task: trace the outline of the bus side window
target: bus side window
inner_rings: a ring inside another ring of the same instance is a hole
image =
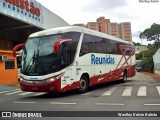
[[[112,54],[117,54],[117,46],[116,45],[117,41],[110,40],[110,43],[112,47],[111,48]]]
[[[106,49],[106,45],[105,47],[104,44],[105,46],[104,41],[101,37],[94,36],[95,44],[94,42],[95,47],[95,51],[93,52],[98,53],[105,53]]]
[[[105,53],[107,54],[111,54],[113,52],[112,47],[113,49],[111,42],[111,40],[109,39],[103,38],[105,42],[104,45],[105,43],[106,48]]]
[[[71,52],[71,47],[69,43],[70,42],[64,42],[63,44],[62,42],[61,53],[61,61],[62,67],[65,67],[71,63],[71,54],[70,50]]]
[[[88,35],[89,34],[84,34],[82,43],[80,52],[79,56],[82,56],[86,54],[94,52],[94,36]]]
[[[117,54],[121,55],[122,54],[120,49],[119,46],[122,45],[120,42],[116,42],[117,50]]]

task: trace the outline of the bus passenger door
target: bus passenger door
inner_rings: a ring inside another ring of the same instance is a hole
[[[61,69],[65,68],[65,72],[66,71],[64,76],[64,80],[67,80],[63,82],[62,80],[62,82],[68,85],[73,85],[69,88],[73,89],[76,88],[77,84],[72,84],[75,83],[77,80],[77,72],[76,74],[77,68],[76,63],[74,64],[73,62],[75,57],[76,47],[77,42],[67,41],[69,42],[65,42],[61,44]]]
[[[60,56],[61,69],[64,69],[65,71],[64,77],[62,79],[62,87],[65,86],[73,84],[72,83],[72,66],[70,66],[72,62],[71,57],[71,49],[70,42],[63,42],[61,45],[61,49],[60,47],[61,51]]]

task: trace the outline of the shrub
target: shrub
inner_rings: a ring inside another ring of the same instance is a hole
[[[154,65],[153,62],[153,58],[151,57],[145,57],[142,61],[142,70],[145,71],[149,72],[153,72]]]

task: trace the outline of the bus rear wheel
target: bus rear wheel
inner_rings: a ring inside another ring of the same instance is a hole
[[[89,83],[88,82],[88,78],[86,76],[82,76],[80,80],[78,91],[78,93],[83,93],[87,91],[88,89]]]

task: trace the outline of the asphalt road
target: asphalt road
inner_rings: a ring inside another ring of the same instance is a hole
[[[160,111],[160,79],[141,73],[137,73],[135,77],[128,79],[128,81],[124,83],[118,82],[114,82],[108,83],[101,85],[95,86],[90,88],[89,91],[83,94],[78,94],[74,91],[72,91],[60,94],[37,93],[27,92],[22,92],[18,86],[11,87],[14,89],[4,90],[0,90],[0,111],[86,111],[90,114],[94,116],[94,118],[87,117],[88,120],[92,119],[100,119],[96,117],[96,113],[89,113],[88,111],[109,111],[108,114],[112,111],[135,111],[133,112],[140,111]],[[129,119],[130,118],[116,117],[107,117],[107,119],[119,120]],[[71,120],[76,118],[72,118],[66,117],[68,118],[59,117],[61,118],[53,118],[56,119],[64,119]],[[151,119],[142,116],[140,120],[147,119]],[[87,118],[79,117],[75,119],[85,119]],[[132,120],[139,119],[134,117],[133,116]],[[153,120],[155,119],[159,120],[160,118],[152,118]],[[17,120],[22,118],[11,118]],[[101,117],[101,119],[106,119],[106,118]],[[2,118],[8,120],[9,118]],[[46,118],[49,119],[54,119],[52,118]],[[73,112],[73,114],[77,114],[75,113]],[[41,118],[36,118],[39,119]]]

